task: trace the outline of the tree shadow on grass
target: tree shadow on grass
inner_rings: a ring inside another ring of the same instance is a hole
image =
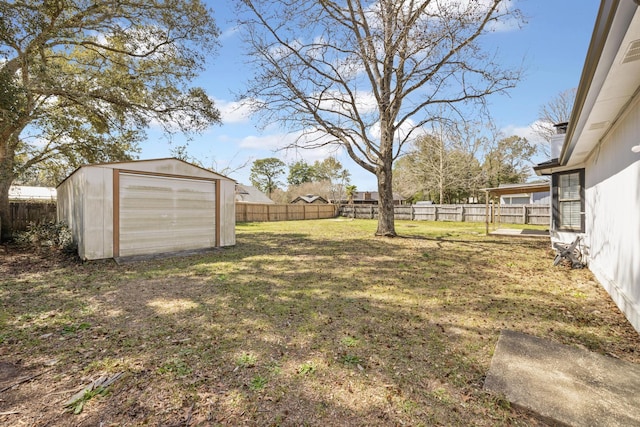
[[[17,276],[1,287],[3,308],[9,314],[0,325],[7,354],[33,368],[43,367],[45,357],[59,359],[52,374],[23,385],[3,396],[2,411],[24,406],[43,408],[39,419],[58,425],[94,425],[99,422],[172,424],[190,422],[254,425],[296,425],[483,424],[508,424],[529,419],[523,414],[509,410],[482,392],[482,381],[500,330],[505,327],[545,336],[557,336],[553,331],[574,330],[582,324],[593,336],[577,333],[563,338],[605,352],[613,348],[607,337],[611,328],[625,328],[614,322],[599,320],[592,310],[607,310],[596,291],[576,287],[575,280],[589,280],[586,272],[553,271],[540,256],[541,248],[527,243],[514,247],[483,240],[323,238],[314,233],[252,233],[238,236],[238,246],[209,254],[121,266],[93,263]],[[108,396],[88,403],[82,415],[60,414],[60,405],[50,403],[66,391],[83,386],[93,376],[116,371],[128,372]],[[10,420],[29,419],[29,410]]]

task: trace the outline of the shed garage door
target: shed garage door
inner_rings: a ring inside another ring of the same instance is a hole
[[[125,173],[120,173],[119,184],[119,256],[129,256],[214,247],[216,229],[215,220],[216,194],[214,181]]]

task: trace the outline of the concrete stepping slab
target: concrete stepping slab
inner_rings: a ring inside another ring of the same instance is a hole
[[[559,344],[552,341],[513,331],[506,330],[501,332],[484,386],[484,390],[503,396],[514,405],[528,409],[548,421],[571,426],[640,426],[640,365],[630,363],[577,348]]]

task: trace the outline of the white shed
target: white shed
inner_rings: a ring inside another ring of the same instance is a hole
[[[235,181],[213,172],[174,158],[157,159],[92,165],[79,167],[57,187],[57,213],[59,221],[65,221],[70,227],[81,258],[85,260],[145,255],[235,245]]]

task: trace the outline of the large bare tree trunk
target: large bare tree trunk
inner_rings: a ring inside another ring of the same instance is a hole
[[[393,237],[397,236],[395,229],[394,207],[392,181],[392,170],[390,166],[385,165],[384,167],[379,167],[376,174],[378,182],[379,201],[378,220],[378,227],[376,233],[377,236]]]
[[[8,153],[9,149],[6,143],[0,142],[0,226],[0,241],[8,240],[11,236],[12,232],[10,218],[9,193],[9,189],[15,177],[14,174],[13,161],[14,157],[13,153]]]

